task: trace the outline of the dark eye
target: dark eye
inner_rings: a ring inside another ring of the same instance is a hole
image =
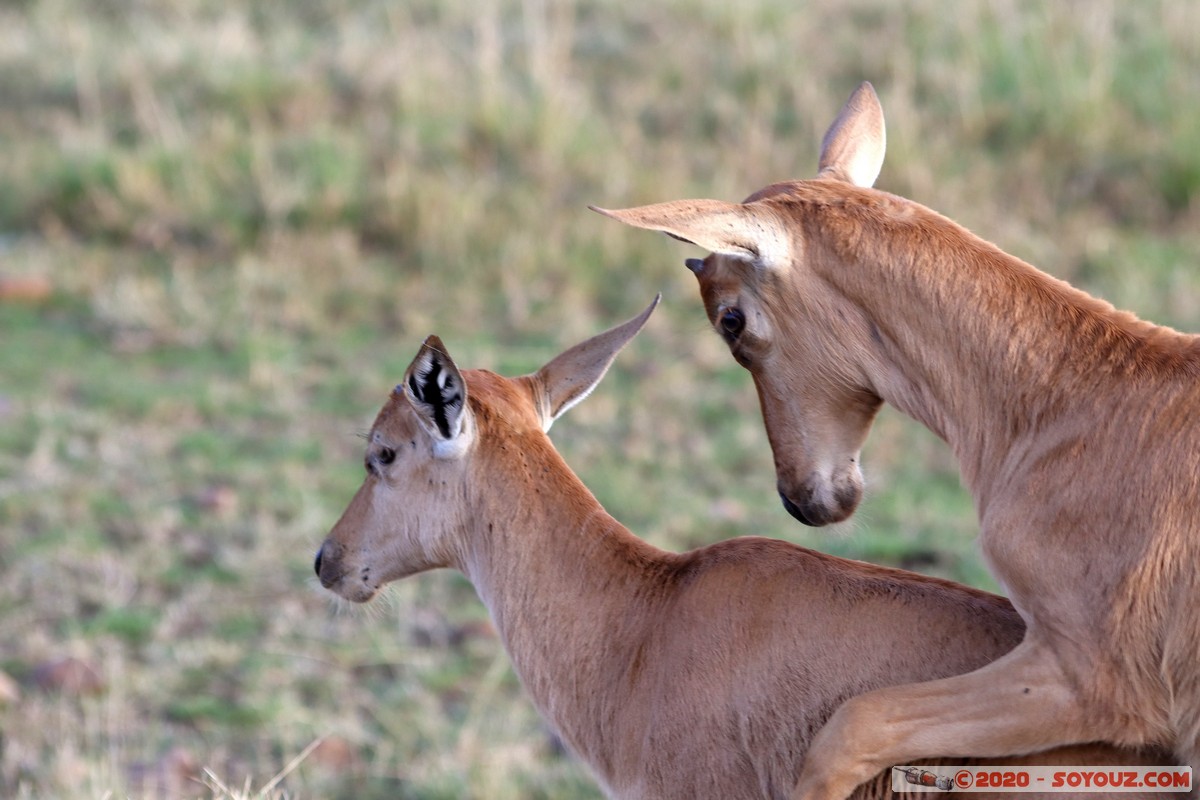
[[[381,449],[377,457],[378,463],[385,465],[391,464],[395,460],[396,454],[395,450],[391,448],[386,447]]]
[[[745,327],[745,318],[743,313],[737,308],[728,308],[722,312],[718,322],[722,331],[729,337],[734,338],[741,334]]]

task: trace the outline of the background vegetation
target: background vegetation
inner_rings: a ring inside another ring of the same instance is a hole
[[[888,411],[865,449],[870,499],[837,534],[806,532],[781,511],[751,383],[707,330],[681,243],[620,227],[584,210],[692,196],[738,199],[775,179],[812,175],[821,132],[860,79],[873,80],[888,114],[890,151],[879,186],[921,200],[1049,271],[1156,321],[1200,331],[1200,4],[1189,2],[886,2],[526,0],[268,0],[244,4],[206,0],[10,0],[0,6],[0,797],[560,798],[598,795],[529,709],[468,583],[448,573],[405,581],[366,613],[333,604],[311,577],[312,554],[360,480],[360,433],[427,333],[439,332],[461,363],[514,374],[535,368],[562,348],[636,312],[660,289],[666,302],[602,387],[553,432],[568,460],[616,517],[656,544],[681,549],[752,532],[993,587],[975,554],[973,514],[945,445]]]

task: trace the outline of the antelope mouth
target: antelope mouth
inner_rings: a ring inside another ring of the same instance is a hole
[[[314,570],[322,586],[345,600],[356,603],[367,603],[378,593],[378,588],[370,585],[370,568],[363,568],[360,572],[358,582],[348,580],[351,573],[342,562],[339,549],[326,543],[318,550],[314,559]]]
[[[364,604],[372,600],[378,594],[378,590],[367,587],[362,587],[359,591],[349,592],[344,587],[333,590],[337,595],[343,599],[356,604]]]
[[[800,499],[796,499],[781,487],[778,487],[778,493],[784,508],[791,516],[806,526],[821,527],[846,520],[854,513],[862,496],[862,487],[854,482],[838,487],[832,494],[831,502],[821,502],[812,488],[804,487]]]
[[[803,509],[780,491],[779,495],[785,510],[794,518],[806,526],[819,527],[824,524],[815,521],[807,515]]]

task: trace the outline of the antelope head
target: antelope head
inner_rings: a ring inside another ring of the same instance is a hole
[[[512,497],[501,497],[490,505],[487,490],[519,441],[543,436],[557,418],[589,394],[605,373],[618,352],[640,330],[660,300],[656,298],[638,317],[566,350],[532,375],[509,379],[484,370],[460,371],[438,336],[428,336],[376,418],[367,437],[364,482],[320,548],[313,565],[322,585],[348,600],[361,603],[370,600],[385,583],[438,567],[464,568],[473,546],[470,538],[490,509],[498,507],[511,512]]]
[[[685,265],[695,274],[709,320],[737,360],[753,376],[776,466],[778,492],[787,511],[804,524],[819,526],[843,520],[852,514],[863,495],[859,453],[880,403],[860,354],[871,352],[871,323],[854,303],[830,284],[829,271],[844,267],[842,250],[821,237],[800,198],[817,198],[814,202],[841,202],[848,198],[862,202],[881,169],[885,146],[883,113],[871,84],[863,83],[852,95],[824,137],[817,179],[771,185],[738,204],[714,200],[683,200],[621,210],[592,209],[632,226],[663,232],[711,251],[705,259],[688,258]]]

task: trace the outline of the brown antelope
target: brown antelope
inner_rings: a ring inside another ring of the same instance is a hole
[[[849,517],[863,493],[858,454],[877,410],[886,400],[949,442],[976,504],[983,554],[1028,626],[1024,641],[1005,656],[971,674],[866,693],[841,707],[815,741],[796,798],[840,798],[886,765],[951,749],[964,754],[1018,753],[1097,738],[1124,745],[1164,745],[1195,770],[1200,763],[1200,338],[1149,324],[1050,277],[917,203],[870,188],[881,169],[885,143],[882,109],[870,84],[861,85],[824,137],[817,179],[774,184],[737,203],[693,199],[602,213],[629,224],[669,234],[712,251],[704,260],[690,259],[710,321],[754,380],[776,465],[778,490],[788,511],[804,524],[823,525]]]
[[[554,420],[588,394],[652,312],[657,299],[640,316],[568,350],[532,375],[510,379],[482,370],[460,371],[437,337],[427,339],[370,428],[365,481],[319,550],[315,565],[322,584],[349,601],[366,602],[387,582],[441,566],[459,569],[473,582],[535,706],[593,771],[611,797],[668,800],[786,798],[795,784],[814,733],[845,698],[878,687],[957,674],[985,665],[1022,639],[1022,621],[1005,599],[949,582],[833,557],[767,538],[742,537],[683,554],[665,552],[637,538],[610,516],[564,462],[546,434]],[[1160,764],[1162,754],[1095,746],[1047,753],[1020,763]],[[860,791],[862,796],[890,796],[886,772]]]

